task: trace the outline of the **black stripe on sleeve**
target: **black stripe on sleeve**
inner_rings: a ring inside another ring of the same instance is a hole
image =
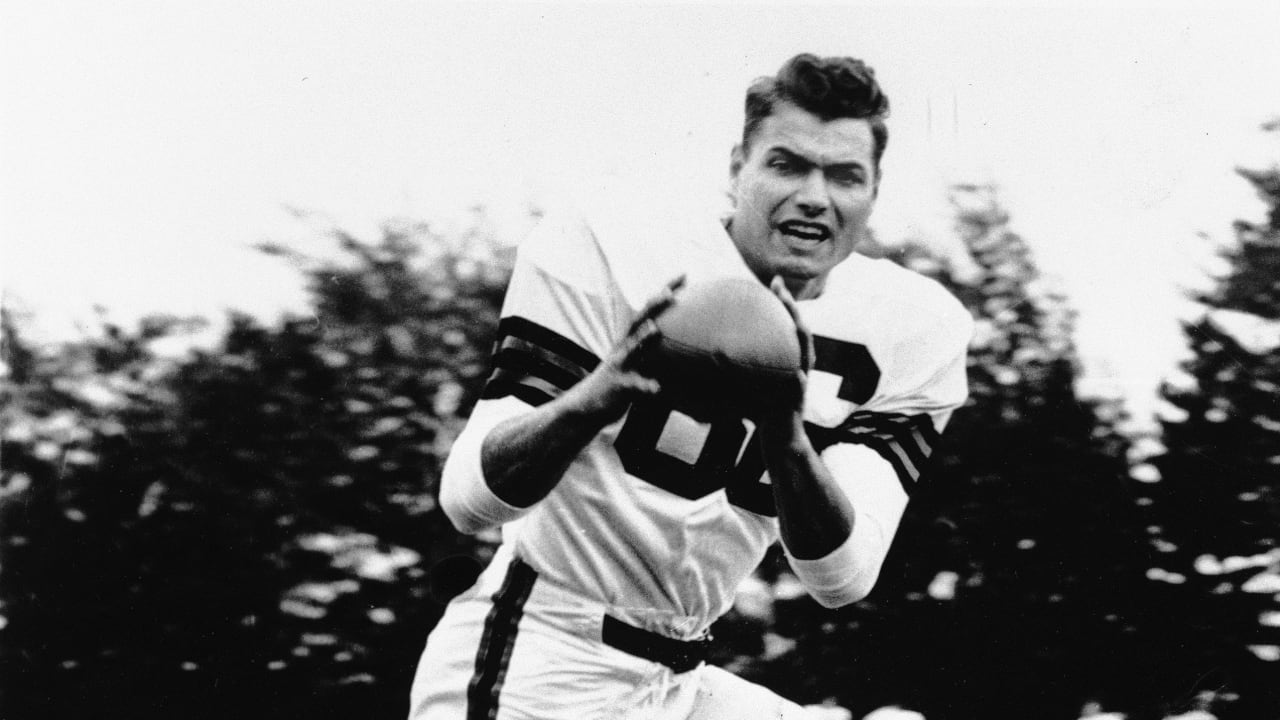
[[[481,641],[476,657],[475,670],[468,687],[466,720],[495,720],[499,706],[499,697],[507,672],[525,602],[527,601],[537,577],[537,572],[517,558],[509,566],[503,585],[493,597],[493,605],[486,618]]]
[[[585,376],[590,372],[587,368],[530,341],[511,335],[503,336],[499,345],[495,350],[495,367],[504,367],[516,370],[525,370],[530,374],[545,378],[559,387],[568,388]]]
[[[526,340],[564,358],[570,362],[589,371],[599,363],[599,359],[590,351],[552,330],[520,316],[509,316],[499,321],[499,337],[509,335]]]
[[[509,396],[514,396],[532,406],[538,406],[552,400],[562,392],[560,388],[535,377],[521,376],[515,373],[495,370],[482,393],[482,399],[494,399]]]
[[[909,494],[913,493],[932,453],[939,437],[928,414],[909,415],[863,411],[853,414],[837,428],[825,428],[809,424],[806,425],[815,448],[820,451],[836,443],[860,444],[872,449],[893,467],[903,487]]]
[[[567,338],[545,327],[519,316],[508,316],[499,322],[499,338],[495,346],[492,372],[481,397],[487,399],[514,396],[532,405],[540,405],[549,401],[578,382],[599,364],[599,358]]]

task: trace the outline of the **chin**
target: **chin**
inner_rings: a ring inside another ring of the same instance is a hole
[[[783,262],[773,266],[772,275],[780,275],[786,280],[791,280],[802,282],[812,280],[824,274],[830,268],[820,267],[805,263],[800,264],[796,263]]]

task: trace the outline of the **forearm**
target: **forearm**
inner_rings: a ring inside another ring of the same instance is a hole
[[[631,325],[626,335],[588,375],[533,409],[512,413],[507,406],[482,404],[484,408],[507,413],[499,419],[489,415],[478,419],[479,407],[451,451],[442,476],[440,499],[442,508],[460,531],[472,533],[514,520],[544,497],[557,485],[572,462],[604,427],[621,418],[634,398],[658,393],[658,383],[631,369],[636,355],[658,335],[653,319],[674,302],[674,293],[684,278],[678,278],[644,308]]]
[[[848,540],[856,521],[855,509],[809,441],[801,417],[797,415],[768,422],[762,429],[764,459],[770,475],[783,543],[791,557],[803,559],[815,559],[825,557]]]
[[[556,400],[533,408],[512,396],[501,399],[482,401],[455,442],[443,469],[439,494],[441,507],[459,532],[471,534],[503,525],[519,517],[554,487],[573,458],[590,440],[591,428],[575,421],[572,406]]]
[[[826,608],[840,607],[864,598],[873,589],[908,500],[892,467],[872,450],[860,445],[836,444],[816,457],[808,443],[787,453],[781,443],[769,451],[781,457],[769,466],[786,551],[793,570],[812,596]],[[813,467],[812,473],[795,468]]]
[[[564,395],[523,415],[503,421],[489,432],[481,445],[481,464],[484,480],[495,495],[508,504],[522,508],[529,507],[546,496],[561,479],[569,465],[608,422],[609,418],[584,407],[572,390]]]

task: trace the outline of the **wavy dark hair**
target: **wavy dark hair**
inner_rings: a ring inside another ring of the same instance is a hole
[[[861,60],[847,57],[819,57],[805,52],[788,60],[775,76],[758,78],[750,86],[746,93],[744,127],[742,143],[744,151],[749,149],[751,139],[764,119],[772,114],[778,102],[790,103],[825,120],[844,118],[865,119],[869,121],[875,143],[874,158],[877,171],[888,141],[888,131],[885,121],[889,111],[889,101],[876,80],[874,70]]]

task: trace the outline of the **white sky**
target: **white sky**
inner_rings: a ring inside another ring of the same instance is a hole
[[[1280,9],[1259,4],[1114,10],[1102,4],[1049,7],[940,3],[898,9],[877,5],[728,5],[336,3],[316,1],[293,3],[13,2],[0,20],[0,264],[8,305],[31,312],[50,338],[90,325],[92,304],[105,304],[120,321],[153,311],[218,315],[228,306],[265,314],[302,303],[294,271],[247,248],[264,239],[304,241],[309,230],[283,210],[285,205],[318,211],[368,238],[386,217],[449,218],[478,202],[505,213],[546,199],[603,170],[630,169],[663,174],[676,186],[717,190],[724,178],[746,84],[800,51],[861,56],[874,65],[892,100],[891,139],[875,226],[889,240],[909,234],[948,237],[943,187],[953,180],[992,180],[999,184],[1017,230],[1032,243],[1043,269],[1061,278],[1081,314],[1078,339],[1093,377],[1127,387],[1140,402],[1178,350],[1178,283],[1194,283],[1208,260],[1199,230],[1226,241],[1231,219],[1259,214],[1251,190],[1231,169],[1273,160],[1278,146],[1256,128],[1280,111]]]

